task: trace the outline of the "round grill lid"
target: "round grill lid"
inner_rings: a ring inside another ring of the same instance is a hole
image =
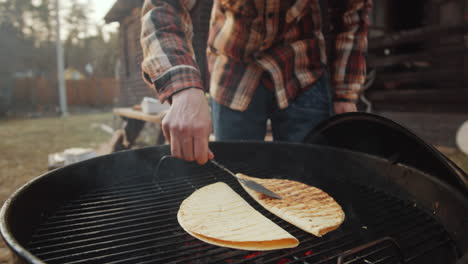
[[[304,140],[305,143],[322,145],[347,149],[377,156],[385,158],[396,163],[400,163],[414,167],[437,177],[445,182],[450,184],[465,193],[468,193],[468,179],[466,173],[440,152],[432,146],[425,142],[414,133],[408,129],[389,119],[377,115],[366,113],[347,113],[334,116],[318,125]]]

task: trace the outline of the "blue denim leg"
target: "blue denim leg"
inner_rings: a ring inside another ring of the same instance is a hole
[[[258,140],[263,141],[266,133],[266,122],[268,118],[269,106],[273,100],[273,94],[260,85],[256,90],[248,107],[244,112],[233,110],[212,100],[211,101],[211,111],[214,133],[216,140]]]
[[[274,140],[281,141],[298,142],[302,142],[305,137],[317,124],[331,116],[332,105],[328,81],[325,73],[315,84],[306,91],[301,94],[285,109],[275,111],[271,116]]]

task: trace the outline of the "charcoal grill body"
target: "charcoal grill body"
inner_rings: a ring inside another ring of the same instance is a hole
[[[120,152],[82,162],[46,173],[22,187],[6,202],[1,212],[1,233],[19,260],[29,263],[105,263],[234,263],[279,263],[283,258],[295,263],[335,263],[345,251],[366,245],[362,251],[346,257],[357,262],[375,256],[387,260],[381,263],[400,263],[400,258],[410,263],[456,263],[468,250],[468,199],[462,189],[436,176],[394,161],[373,155],[323,145],[255,142],[215,142],[210,145],[218,160],[237,171],[259,177],[272,177],[293,179],[321,188],[333,196],[345,211],[346,219],[342,227],[322,238],[316,238],[271,215],[252,200],[232,177],[209,165],[200,166],[172,159],[155,171],[158,159],[170,152],[169,146],[163,146]],[[177,225],[176,216],[178,206],[193,190],[217,181],[224,181],[262,213],[300,239],[301,245],[295,250],[264,252],[249,259],[244,259],[248,252],[211,246],[190,237]]]

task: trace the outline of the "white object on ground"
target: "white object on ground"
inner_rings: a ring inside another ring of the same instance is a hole
[[[148,114],[155,114],[163,112],[165,110],[169,109],[169,105],[160,103],[157,99],[149,97],[144,97],[141,103],[142,111],[143,113]]]
[[[108,125],[104,124],[100,124],[99,126],[101,130],[107,133],[112,135],[115,132],[113,128]]]
[[[68,165],[85,160],[96,157],[97,155],[94,149],[78,148],[69,148],[71,149],[66,149],[63,153],[64,161],[64,165]]]
[[[62,152],[61,153],[57,153],[49,154],[48,157],[48,166],[51,167],[59,167],[63,166],[65,160],[64,155]]]
[[[110,126],[105,124],[93,123],[91,124],[91,128],[96,129],[94,128],[98,128],[102,130],[102,131],[107,133],[111,135],[115,132],[113,128]]]
[[[463,152],[468,155],[468,120],[466,121],[465,121],[459,129],[458,129],[456,137],[456,143],[459,149]]]

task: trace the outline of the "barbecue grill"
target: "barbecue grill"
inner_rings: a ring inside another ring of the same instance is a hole
[[[307,138],[307,144],[252,142],[215,142],[210,145],[218,160],[234,171],[261,178],[288,178],[321,188],[335,198],[345,211],[346,219],[340,228],[320,238],[307,233],[276,217],[252,200],[234,178],[210,164],[201,166],[174,159],[166,159],[157,167],[159,159],[170,152],[168,145],[120,152],[74,164],[44,174],[19,189],[4,205],[1,212],[1,233],[14,254],[16,263],[258,263],[442,263],[462,263],[464,254],[468,253],[468,187],[462,183],[465,175],[439,153],[406,130],[383,118],[364,114],[352,114],[332,118],[323,124]],[[301,243],[297,248],[262,252],[236,250],[209,245],[190,236],[179,226],[176,217],[180,203],[196,189],[218,181],[224,181],[260,212],[299,239]],[[432,162],[431,166],[416,167],[406,164],[409,154],[393,155],[402,147],[382,144],[367,146],[363,142],[390,141],[390,135],[395,141],[397,137],[412,139],[418,153]],[[335,136],[335,129],[346,125],[348,134],[357,143],[346,145]],[[385,128],[384,133],[359,139],[357,131],[367,124],[369,130]]]

